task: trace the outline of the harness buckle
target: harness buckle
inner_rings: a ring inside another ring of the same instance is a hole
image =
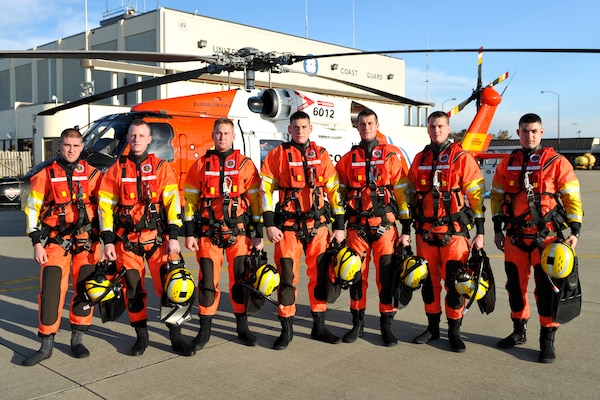
[[[381,237],[388,229],[388,227],[383,225],[379,225],[377,228],[375,233],[377,237]]]
[[[63,239],[62,238],[62,243],[61,241],[60,245],[65,251],[69,251],[72,247],[73,246],[73,242],[69,240]]]

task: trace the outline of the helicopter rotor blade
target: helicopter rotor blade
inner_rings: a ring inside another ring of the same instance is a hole
[[[414,49],[392,50],[364,51],[359,51],[325,54],[317,55],[291,56],[292,62],[300,62],[308,59],[323,58],[338,57],[360,55],[388,54],[401,54],[424,53],[455,53],[478,52],[481,50],[479,49]],[[486,48],[485,52],[516,53],[579,53],[600,54],[600,48],[596,49],[592,48]]]
[[[470,96],[462,102],[457,105],[447,112],[448,116],[451,117],[455,115],[463,109],[467,105],[472,101],[477,98],[477,92],[473,91],[472,95]]]
[[[40,115],[53,115],[60,111],[61,111],[92,103],[96,101],[101,100],[126,93],[175,82],[194,79],[206,73],[212,73],[216,72],[214,66],[209,66],[200,69],[167,75],[128,85],[117,88],[97,94],[93,95],[55,107],[48,109],[37,114]]]
[[[494,86],[503,81],[509,77],[509,73],[508,71],[501,75],[488,85],[490,86]]]
[[[185,62],[192,61],[211,62],[215,60],[217,56],[208,56],[184,54],[150,52],[132,51],[121,51],[69,50],[14,50],[8,51],[0,50],[0,58],[51,59],[102,59],[114,61],[132,61],[155,62]]]
[[[351,82],[331,77],[320,75],[311,75],[321,78],[352,87],[363,90],[370,93],[395,101],[399,103],[407,105],[420,106],[433,106],[433,103],[423,102],[418,101],[414,100],[398,95],[394,94],[381,90]],[[299,74],[306,75],[306,73],[300,71],[296,71],[288,69],[284,69],[284,72],[290,72]]]

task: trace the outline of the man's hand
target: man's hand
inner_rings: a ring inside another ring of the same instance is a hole
[[[495,233],[494,239],[494,243],[495,243],[497,248],[501,251],[504,252],[505,244],[505,235],[501,232],[497,232],[499,233]]]
[[[335,240],[337,243],[341,243],[345,240],[346,236],[346,234],[345,230],[334,230],[332,233],[331,241]]]
[[[476,234],[471,243],[471,249],[479,250],[483,248],[485,243],[485,238],[483,234]]]
[[[177,239],[169,239],[167,246],[167,253],[170,254],[177,254],[177,255],[181,253],[181,250],[179,242]]]
[[[274,226],[266,228],[267,236],[270,241],[274,243],[277,243],[283,239],[283,232],[278,228]]]
[[[264,240],[261,238],[253,238],[251,242],[252,247],[254,247],[257,251],[261,251],[264,247]]]
[[[48,258],[47,253],[45,249],[41,243],[36,243],[34,246],[34,259],[39,265],[43,265],[47,263],[48,262]]]
[[[399,247],[404,248],[409,247],[411,242],[410,235],[406,234],[401,234],[395,243],[396,247],[401,246]]]
[[[101,261],[103,261],[106,259],[109,261],[115,261],[116,259],[116,254],[115,245],[111,243],[109,243],[104,245],[104,249],[102,255]]]
[[[190,236],[185,238],[185,246],[188,250],[193,251],[198,251],[199,249],[198,240],[194,236]]]
[[[576,236],[571,234],[565,239],[565,243],[566,243],[574,250],[578,242],[578,237]]]

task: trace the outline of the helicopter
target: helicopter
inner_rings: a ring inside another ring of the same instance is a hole
[[[85,149],[83,155],[92,165],[105,170],[116,161],[126,148],[126,132],[131,120],[142,118],[151,125],[153,141],[149,150],[164,159],[169,160],[182,187],[188,168],[213,145],[210,134],[215,119],[222,117],[230,118],[236,122],[236,140],[233,145],[251,158],[258,167],[268,151],[283,141],[288,140],[287,127],[289,117],[294,111],[302,110],[310,114],[314,129],[312,138],[330,151],[334,163],[360,139],[354,125],[358,114],[365,106],[357,101],[326,96],[300,90],[280,88],[256,89],[253,84],[256,71],[291,72],[287,66],[310,59],[378,54],[452,52],[478,52],[480,61],[482,49],[446,49],[398,50],[334,53],[318,55],[303,55],[267,53],[250,47],[211,56],[172,55],[163,53],[92,51],[0,51],[0,57],[13,58],[91,58],[138,61],[202,61],[207,65],[199,69],[170,74],[114,89],[43,111],[38,115],[48,115],[113,96],[163,84],[196,78],[204,74],[218,74],[224,72],[245,71],[245,90],[236,89],[144,102],[132,107],[130,112],[105,116],[94,122],[84,135]],[[450,111],[448,115],[460,111],[469,102],[476,100],[478,111],[462,146],[476,155],[485,152],[489,137],[487,131],[495,110],[502,96],[492,87],[506,78],[506,73],[484,88],[481,83],[481,62],[479,62],[478,85],[469,98]],[[431,103],[415,101],[398,95],[329,77],[321,77],[349,85],[406,105],[432,107]],[[380,133],[378,138],[400,146],[409,161],[424,146],[390,132]],[[486,49],[487,52],[600,52],[595,49]],[[26,178],[46,166],[50,159],[32,168]],[[481,134],[487,139],[481,141]]]

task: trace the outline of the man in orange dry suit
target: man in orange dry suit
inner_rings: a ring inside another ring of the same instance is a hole
[[[127,270],[125,276],[125,300],[131,325],[135,328],[137,339],[131,350],[131,355],[138,356],[143,354],[148,345],[147,314],[147,293],[145,289],[145,270],[144,259],[148,264],[156,294],[160,299],[163,290],[160,272],[161,266],[167,264],[169,255],[180,255],[180,246],[177,239],[181,221],[181,209],[178,185],[170,164],[148,153],[147,149],[152,140],[151,131],[148,124],[142,120],[134,120],[129,128],[127,138],[129,145],[129,154],[122,156],[106,173],[101,182],[99,193],[99,205],[101,237],[104,243],[103,259],[116,260],[117,270],[124,266]],[[181,325],[167,324],[173,350],[187,356],[194,354],[190,344],[185,342],[181,334]]]
[[[354,327],[343,336],[343,342],[351,343],[363,335],[369,267],[372,252],[376,270],[376,280],[379,293],[380,328],[384,344],[391,347],[397,344],[397,339],[391,329],[393,319],[397,309],[392,306],[392,278],[396,269],[392,262],[395,245],[399,240],[396,222],[401,208],[408,217],[408,207],[399,203],[406,202],[405,190],[407,186],[406,179],[403,183],[400,178],[405,178],[408,171],[407,163],[396,146],[379,142],[377,135],[379,125],[376,113],[368,108],[358,114],[357,128],[362,141],[342,157],[336,166],[340,181],[340,192],[346,204],[347,228],[347,245],[360,255],[365,255],[361,269],[361,280],[350,287],[351,302],[350,307]],[[409,246],[409,236],[405,235],[402,246]],[[406,229],[410,234],[410,223],[406,223]]]
[[[285,349],[293,337],[293,318],[296,313],[296,300],[300,258],[304,249],[309,280],[308,291],[313,319],[311,338],[333,344],[341,340],[325,327],[325,312],[327,308],[327,285],[329,266],[329,261],[323,256],[331,239],[340,243],[345,239],[344,222],[344,212],[338,190],[339,186],[338,175],[327,151],[309,140],[312,129],[309,116],[300,110],[291,115],[288,130],[291,136],[291,141],[281,144],[270,151],[264,160],[261,172],[262,177],[261,190],[261,206],[268,239],[275,244],[275,261],[281,277],[278,296],[281,307],[277,310],[282,327],[281,335],[274,343],[273,347],[278,350]],[[326,225],[334,218],[332,236]],[[279,190],[279,203],[275,206],[273,196]]]
[[[99,171],[80,158],[83,147],[82,134],[76,129],[66,129],[61,134],[59,143],[60,157],[31,178],[31,187],[25,210],[27,231],[32,240],[34,249],[34,260],[41,266],[40,281],[40,292],[38,296],[39,319],[38,334],[42,339],[41,349],[24,361],[23,365],[32,366],[51,356],[54,343],[54,337],[60,326],[61,314],[69,284],[68,280],[70,271],[74,293],[71,302],[69,317],[72,330],[71,341],[71,351],[76,358],[83,358],[89,356],[89,352],[82,342],[83,333],[91,326],[93,314],[92,308],[85,310],[84,281],[94,270],[100,254],[96,212],[97,208],[97,190],[101,175]]]
[[[238,282],[245,274],[245,260],[254,246],[258,251],[263,249],[262,228],[260,221],[260,201],[259,197],[260,177],[252,160],[232,148],[235,137],[233,122],[228,117],[215,120],[212,136],[215,150],[210,150],[191,167],[187,175],[184,190],[186,204],[184,222],[186,240],[185,245],[189,250],[195,251],[200,268],[198,281],[200,330],[193,342],[195,350],[201,350],[209,339],[211,331],[211,322],[218,309],[221,291],[219,287],[220,274],[224,252],[227,258],[229,275],[229,289],[231,301],[236,319],[238,336],[243,345],[254,346],[257,342],[257,336],[249,330],[244,295],[244,289]],[[251,239],[252,231],[255,237]]]
[[[577,245],[583,214],[578,180],[569,161],[551,148],[541,148],[541,139],[544,133],[541,118],[535,114],[525,114],[520,118],[517,132],[522,148],[514,151],[509,157],[503,159],[497,167],[491,190],[491,208],[494,224],[495,244],[505,255],[506,288],[508,292],[514,329],[510,335],[498,342],[499,348],[510,348],[526,342],[526,328],[530,313],[527,287],[533,265],[535,285],[535,294],[541,328],[539,362],[550,363],[555,360],[554,337],[559,323],[552,320],[552,284],[541,267],[539,250],[549,243],[564,237],[561,231],[569,226],[570,234],[563,240],[574,249]]]
[[[452,351],[463,352],[467,349],[460,336],[460,328],[465,300],[457,291],[453,283],[457,270],[465,265],[472,249],[480,250],[484,245],[484,183],[478,162],[457,143],[451,143],[448,138],[450,133],[449,116],[440,110],[429,114],[427,128],[431,143],[421,152],[417,154],[411,166],[408,177],[412,197],[411,204],[411,217],[414,223],[417,255],[427,260],[428,274],[422,289],[425,310],[428,320],[428,328],[412,341],[418,345],[440,338],[439,326],[442,309],[441,304],[442,279],[446,290],[445,310],[448,321],[448,336]],[[469,232],[475,224],[476,234],[469,245]]]

